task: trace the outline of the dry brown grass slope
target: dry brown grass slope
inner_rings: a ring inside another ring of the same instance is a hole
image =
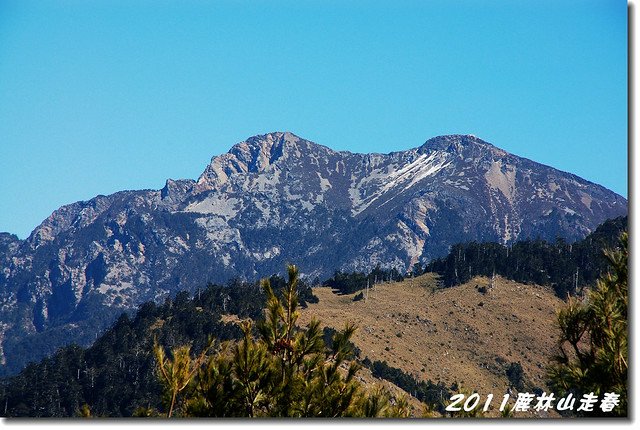
[[[556,312],[562,303],[549,288],[522,284],[496,277],[493,287],[483,294],[480,287],[489,288],[491,281],[486,278],[475,278],[467,284],[447,289],[437,289],[435,275],[427,274],[404,282],[379,284],[369,291],[368,299],[354,302],[353,295],[337,295],[324,286],[313,290],[320,300],[303,311],[299,323],[303,326],[315,317],[323,324],[340,330],[347,321],[356,323],[359,328],[352,340],[370,360],[385,360],[391,366],[402,369],[420,380],[442,381],[448,385],[457,382],[467,389],[479,392],[483,397],[492,392],[497,399],[505,392],[509,384],[504,370],[510,362],[521,362],[527,381],[534,386],[545,389],[545,367],[555,352],[559,333],[556,327]]]

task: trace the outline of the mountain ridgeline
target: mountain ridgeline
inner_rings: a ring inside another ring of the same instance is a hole
[[[627,200],[611,191],[576,176],[513,155],[471,135],[454,135],[432,138],[417,148],[386,154],[358,154],[334,150],[287,133],[279,132],[253,137],[233,146],[228,153],[213,157],[198,180],[168,180],[161,190],[125,191],[63,206],[42,222],[25,241],[0,232],[0,374],[17,373],[29,359],[39,359],[71,341],[87,346],[124,311],[131,311],[145,301],[159,302],[183,289],[193,293],[196,287],[235,278],[254,280],[280,272],[287,262],[295,262],[307,278],[328,278],[335,270],[368,272],[377,266],[402,272],[447,254],[452,244],[473,241],[509,244],[528,238],[580,240],[605,220],[627,214]]]

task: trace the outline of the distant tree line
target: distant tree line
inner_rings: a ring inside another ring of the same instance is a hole
[[[443,287],[449,287],[467,282],[475,276],[488,276],[498,275],[518,282],[552,286],[558,297],[566,299],[568,295],[574,295],[585,287],[594,285],[597,279],[608,270],[607,261],[602,250],[616,245],[620,233],[627,229],[628,217],[620,217],[605,222],[583,240],[569,243],[562,239],[558,239],[553,243],[538,239],[519,241],[507,246],[489,242],[484,243],[472,242],[454,245],[447,256],[432,261],[424,267],[423,272],[434,272],[440,275]]]
[[[382,268],[379,264],[367,274],[363,272],[356,271],[352,272],[335,271],[333,276],[322,284],[335,290],[340,294],[352,294],[365,289],[368,285],[372,287],[377,283],[388,282],[395,282],[404,280],[404,276],[395,268],[388,269]]]

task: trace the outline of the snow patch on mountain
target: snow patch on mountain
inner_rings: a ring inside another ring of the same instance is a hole
[[[412,161],[399,168],[390,170],[382,171],[377,169],[372,171],[365,180],[350,188],[349,193],[353,204],[352,215],[355,216],[361,213],[381,197],[393,190],[396,195],[412,187],[421,181],[429,177],[434,175],[446,167],[451,163],[447,154],[442,152],[435,151],[431,153],[425,153],[420,155]],[[370,194],[363,198],[363,188],[368,185],[375,190]]]

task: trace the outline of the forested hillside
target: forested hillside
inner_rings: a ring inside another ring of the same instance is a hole
[[[183,292],[159,305],[149,302],[140,306],[134,318],[125,314],[88,349],[73,345],[60,349],[56,354],[37,363],[30,363],[19,375],[4,380],[0,389],[0,406],[3,416],[58,417],[78,415],[83,405],[88,405],[93,414],[99,416],[131,416],[138,407],[160,408],[162,389],[156,378],[153,351],[154,340],[168,348],[189,344],[193,353],[200,353],[212,336],[219,341],[241,338],[242,333],[238,326],[221,320],[222,314],[233,314],[243,318],[258,319],[262,314],[266,297],[258,284],[233,281],[226,286],[212,285],[197,291],[193,297]],[[301,281],[299,288],[301,305],[315,300],[308,285]],[[280,291],[285,283],[283,278],[273,275],[270,279],[275,291]]]

